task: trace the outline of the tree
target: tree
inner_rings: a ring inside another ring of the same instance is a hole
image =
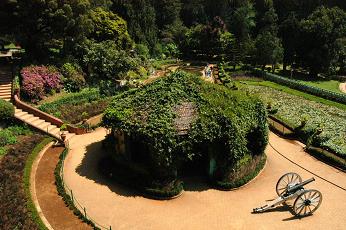
[[[320,7],[315,11],[306,19],[301,21],[301,35],[298,52],[297,50],[299,60],[305,68],[309,70],[311,76],[317,76],[318,73],[324,72],[324,73],[332,71],[332,62],[338,55],[338,49],[337,40],[346,37],[346,12],[336,7],[332,8]]]
[[[11,1],[9,12],[5,21],[10,22],[12,26],[8,32],[14,34],[18,42],[26,49],[26,53],[38,59],[46,59],[50,51],[57,50],[59,53],[68,43],[77,42],[85,38],[85,35],[89,33],[91,29],[91,23],[88,14],[91,6],[89,0],[77,0],[65,1],[52,0],[47,2],[45,1],[39,1],[19,0],[17,1]]]
[[[287,18],[286,20],[282,22],[280,26],[279,33],[281,36],[283,44],[284,50],[283,65],[283,69],[286,70],[287,69],[287,65],[291,65],[295,60],[296,51],[299,38],[300,25],[295,13],[291,13]]]
[[[158,38],[158,30],[156,22],[156,12],[152,4],[152,0],[113,0],[113,4],[112,11],[120,14],[128,23],[128,30],[131,36],[136,43],[145,44],[150,48],[154,47],[157,42]]]
[[[238,41],[242,42],[250,38],[251,31],[255,26],[256,25],[255,21],[255,17],[256,13],[252,4],[251,3],[247,3],[247,4],[236,9],[233,14],[232,14],[228,23],[230,25],[227,27],[231,28],[231,32],[235,35],[238,40]]]
[[[268,31],[264,31],[264,32],[259,34],[256,39],[256,57],[257,63],[261,65],[263,71],[267,64],[271,64],[273,72],[274,72],[276,64],[282,61],[283,55],[283,50],[280,39]]]
[[[101,80],[114,80],[123,79],[128,71],[137,67],[140,61],[137,58],[129,56],[128,52],[125,51],[118,48],[117,44],[113,41],[108,41],[98,43],[90,41],[84,45],[85,53],[83,56],[83,63],[84,67],[87,71],[89,76],[93,82],[98,82]]]
[[[112,40],[116,43],[119,48],[123,49],[127,49],[132,48],[133,42],[127,30],[127,22],[117,15],[109,11],[105,11],[103,8],[98,7],[91,12],[91,17],[93,24],[93,30],[91,34],[90,34],[92,38],[99,42],[106,40]]]

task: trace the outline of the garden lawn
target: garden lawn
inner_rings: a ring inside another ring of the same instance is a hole
[[[304,128],[305,133],[322,126],[323,130],[319,143],[321,147],[326,147],[332,150],[344,158],[346,158],[346,111],[335,107],[312,101],[300,96],[294,95],[271,88],[264,86],[247,84],[240,86],[252,94],[258,94],[262,100],[267,103],[271,103],[272,107],[278,109],[278,113],[274,115],[295,128],[299,126],[303,117],[307,117],[308,119],[306,126]]]

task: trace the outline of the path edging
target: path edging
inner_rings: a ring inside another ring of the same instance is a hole
[[[30,192],[32,201],[34,204],[36,208],[38,214],[42,221],[49,230],[54,230],[44,215],[38,201],[36,193],[35,179],[38,166],[40,162],[40,161],[48,149],[53,146],[54,142],[51,142],[45,146],[40,152],[34,161],[31,168],[30,177]]]

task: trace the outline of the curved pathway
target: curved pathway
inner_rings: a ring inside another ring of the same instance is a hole
[[[346,82],[344,83],[340,83],[339,88],[341,92],[346,93]]]
[[[227,192],[211,189],[203,183],[197,180],[193,182],[185,181],[185,193],[177,199],[168,201],[157,201],[144,198],[134,192],[116,184],[105,181],[97,171],[97,161],[103,154],[101,143],[106,134],[106,130],[101,128],[92,133],[72,138],[70,144],[71,150],[65,162],[65,178],[67,183],[80,203],[85,206],[89,215],[98,222],[113,229],[246,229],[344,229],[346,224],[346,192],[324,181],[317,178],[315,182],[306,187],[321,190],[323,197],[323,203],[313,216],[301,219],[294,218],[287,206],[280,206],[272,211],[261,214],[251,214],[252,209],[263,205],[265,201],[276,197],[275,186],[279,177],[285,173],[291,171],[299,173],[304,180],[313,176],[276,153],[269,145],[267,151],[268,161],[265,169],[256,179],[246,186],[238,190]],[[302,144],[296,141],[286,140],[270,133],[270,141],[276,149],[292,160],[313,172],[345,188],[346,184],[346,174],[319,161],[304,152]]]
[[[88,230],[93,228],[84,223],[75,216],[71,210],[67,207],[62,199],[58,194],[55,183],[54,171],[59,159],[60,155],[65,148],[59,147],[50,147],[41,156],[36,159],[35,165],[37,165],[37,168],[35,168],[34,176],[34,180],[32,184],[35,187],[30,190],[34,191],[34,197],[35,203],[39,203],[39,212],[45,217],[44,221],[49,223],[49,229],[62,230]]]

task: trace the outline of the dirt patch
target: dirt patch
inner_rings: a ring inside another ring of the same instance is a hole
[[[58,194],[55,183],[54,171],[59,159],[60,155],[65,148],[59,147],[50,147],[45,153],[41,159],[38,165],[35,178],[35,183],[37,198],[41,209],[44,215],[52,227],[56,230],[62,229],[63,230],[72,229],[70,230],[80,229],[82,230],[87,229],[91,229],[91,227],[84,223],[76,217],[70,209],[66,206],[64,202]]]

